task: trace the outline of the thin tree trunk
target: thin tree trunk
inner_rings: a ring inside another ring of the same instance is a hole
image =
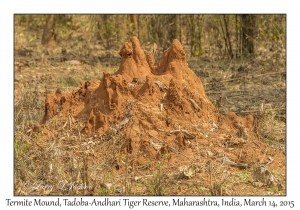
[[[243,52],[249,54],[253,54],[255,50],[254,47],[254,41],[256,33],[256,27],[255,29],[256,24],[255,17],[254,15],[247,15],[243,14],[245,15],[241,15],[242,37]]]
[[[226,53],[227,51],[229,54],[227,39],[226,41],[226,36],[223,26],[221,18],[220,20],[219,20],[222,32],[225,45],[225,55]]]
[[[138,23],[138,15],[136,14],[131,14],[130,16],[131,24],[133,24],[133,30],[132,35],[139,37],[137,36],[139,36]]]
[[[181,43],[183,44],[182,35],[182,15],[177,15],[179,16],[178,21],[179,19],[179,38]]]
[[[203,17],[202,15],[198,15],[198,37],[197,41],[198,49],[198,55],[201,55],[202,53],[202,31],[203,29],[202,30],[203,25],[202,27],[203,23]]]
[[[51,14],[47,16],[47,20],[45,25],[42,37],[42,42],[41,40],[42,45],[46,45],[50,43],[52,41],[56,41],[56,35],[54,25],[54,19],[55,15],[53,14]]]
[[[175,15],[175,38],[179,40],[180,40],[181,43],[181,37],[180,33],[181,35],[180,28],[180,15]]]
[[[229,33],[228,27],[228,23],[226,19],[226,15],[224,15],[225,30],[226,34],[226,39],[228,44],[229,50],[229,54],[232,59],[233,57],[233,55],[231,43]]]
[[[168,25],[168,28],[166,36],[169,43],[166,44],[172,43],[174,39],[178,39],[177,34],[178,36],[178,30],[176,18],[177,15],[167,15],[167,20],[166,24]]]
[[[191,15],[189,16],[190,20],[190,24],[191,30],[190,28],[191,34],[191,42],[190,44],[191,48],[190,50],[192,51],[190,52],[192,57],[194,56],[195,48],[195,40],[196,42],[195,37],[196,33],[195,26],[195,16],[193,15]]]
[[[235,15],[236,30],[236,58],[240,57],[239,56],[239,36],[238,33],[239,35],[238,30],[238,17],[237,19],[238,15]]]
[[[104,15],[103,18],[105,29],[105,34],[104,32],[105,36],[106,44],[106,49],[109,49],[110,47],[110,40],[109,42],[110,36],[110,32],[108,28],[108,15]]]

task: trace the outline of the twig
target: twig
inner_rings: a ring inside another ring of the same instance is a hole
[[[212,181],[212,167],[211,160],[209,160],[209,167],[210,181],[210,186],[211,194],[214,195],[215,195],[214,191],[214,187]]]
[[[254,75],[254,77],[256,77],[268,75],[281,74],[287,73],[285,71],[281,71],[279,72],[266,73],[264,74]]]
[[[264,111],[286,111],[286,108],[280,108],[278,109],[267,109]],[[246,110],[244,111],[240,111],[241,113],[245,113],[258,112],[262,112],[259,110]]]
[[[162,140],[161,140],[158,138],[154,136],[150,133],[148,131],[148,135],[149,135],[159,141],[166,144],[172,149],[178,153],[180,152],[175,148],[171,146],[166,142]]]
[[[166,142],[162,140],[161,140],[158,138],[154,136],[150,133],[148,131],[148,135],[149,135],[157,140],[166,144],[167,144],[167,146],[174,150],[177,154],[180,154],[188,159],[194,163],[194,160],[188,157],[181,153],[179,152],[181,151],[177,151],[179,150],[171,146]]]
[[[283,74],[287,72],[284,71],[280,71],[282,72],[267,73],[258,75],[244,76],[245,79],[248,78],[246,79],[250,78],[263,76],[268,75],[279,74]],[[232,79],[217,81],[221,83],[226,82],[236,81],[240,79],[241,78],[234,78],[236,79]],[[204,83],[204,85],[214,84],[216,82],[207,82],[209,83]]]
[[[169,135],[174,134],[172,133],[179,134],[177,133],[182,133],[188,138],[195,138],[195,135],[194,134],[190,134],[188,131],[184,130],[180,130],[182,129],[178,130],[171,130],[169,133]]]
[[[163,83],[157,80],[158,81],[154,81],[154,83],[158,86],[160,90],[164,92],[168,90],[168,87]]]
[[[206,94],[218,94],[223,93],[221,94],[232,92],[244,92],[248,93],[250,91],[248,90],[240,89],[238,90],[228,90],[214,91],[207,91]]]
[[[252,142],[256,145],[260,148],[262,148],[254,141]]]
[[[190,97],[189,101],[192,102],[193,105],[196,111],[200,111],[201,109],[197,103],[192,99]]]
[[[263,157],[260,161],[260,163],[262,163],[268,151],[268,149],[266,149]]]
[[[236,105],[236,104],[228,100],[226,96],[225,98],[226,100],[229,104]]]
[[[241,163],[235,163],[235,162],[230,160],[227,156],[224,156],[223,161],[222,165],[223,164],[231,166],[241,167],[246,168],[248,167],[248,165],[246,162],[245,164]]]

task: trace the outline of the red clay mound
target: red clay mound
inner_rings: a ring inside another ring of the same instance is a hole
[[[186,61],[186,54],[180,42],[175,39],[172,44],[163,54],[157,66],[153,66],[153,59],[149,53],[145,54],[141,48],[139,41],[136,37],[132,37],[130,42],[126,42],[120,51],[121,61],[119,69],[115,74],[103,73],[103,79],[82,83],[80,89],[71,93],[62,94],[60,90],[53,94],[46,95],[45,114],[42,124],[54,116],[63,117],[71,116],[74,120],[86,123],[82,133],[88,134],[96,132],[103,134],[121,134],[125,138],[120,151],[130,154],[132,158],[132,165],[138,165],[147,160],[160,158],[162,154],[170,153],[169,159],[170,163],[180,161],[184,166],[184,162],[198,159],[199,145],[206,148],[210,147],[211,154],[215,155],[219,153],[226,154],[233,162],[255,162],[259,154],[263,155],[265,150],[261,142],[254,144],[249,141],[255,137],[252,132],[253,118],[250,114],[247,118],[241,118],[230,112],[224,119],[216,107],[212,104],[206,95],[201,81],[189,67]],[[228,151],[228,146],[242,148],[239,150]]]

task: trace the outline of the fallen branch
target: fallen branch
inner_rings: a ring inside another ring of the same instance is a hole
[[[146,79],[142,79],[134,78],[133,79],[132,83],[133,81],[136,85],[143,84],[146,82]]]
[[[190,134],[188,131],[184,130],[180,130],[182,129],[178,130],[171,130],[168,135],[175,134],[177,135],[179,133],[183,133],[184,134],[186,138],[195,138],[195,135],[194,134]]]
[[[127,124],[128,124],[128,123],[132,117],[133,116],[128,116],[130,117],[125,117],[120,123],[111,127],[110,130],[114,131],[115,132],[116,132],[120,130]]]
[[[286,111],[286,108],[280,108],[278,109],[267,109],[264,111]],[[246,110],[244,111],[240,111],[241,113],[245,113],[258,112],[262,112],[259,110]]]
[[[148,135],[152,137],[161,142],[165,143],[168,147],[172,149],[178,154],[180,154],[188,159],[193,162],[194,162],[194,160],[188,157],[181,153],[180,152],[179,150],[171,146],[166,142],[156,137],[150,133],[148,131]]]
[[[189,101],[192,102],[193,105],[196,111],[200,111],[201,109],[197,103],[192,99],[190,97]]]
[[[157,80],[158,81],[154,81],[154,83],[158,86],[160,90],[164,92],[168,90],[168,87],[163,83]]]
[[[242,76],[246,79],[249,79],[250,78],[263,76],[268,75],[280,74],[284,74],[287,72],[283,71],[282,72],[268,73],[257,75]],[[227,82],[236,81],[237,81],[241,78],[237,78],[233,79],[223,80],[218,81],[220,83]],[[204,85],[208,85],[213,84],[217,81],[205,83],[204,84]]]
[[[166,142],[156,137],[150,133],[148,131],[148,135],[149,135],[159,141],[166,144],[172,149],[178,153],[180,152],[175,148],[171,146]]]
[[[223,165],[227,165],[231,166],[240,167],[246,168],[249,167],[247,163],[237,163],[233,161],[232,161],[226,156],[222,157],[224,158],[218,159],[218,161],[221,161]]]

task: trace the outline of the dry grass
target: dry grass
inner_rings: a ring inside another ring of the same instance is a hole
[[[170,175],[166,162],[162,160],[149,163],[156,170],[152,172],[131,167],[126,154],[122,153],[121,149],[124,139],[120,134],[106,135],[95,134],[86,136],[79,134],[84,125],[80,123],[71,123],[66,118],[63,122],[58,116],[51,119],[44,125],[51,131],[45,139],[42,127],[35,133],[32,129],[41,119],[44,113],[43,93],[39,97],[32,87],[26,85],[15,97],[15,106],[14,171],[15,195],[205,195],[238,195],[237,186],[247,187],[252,195],[261,195],[261,190],[255,191],[251,183],[252,169],[242,172],[231,173],[225,180],[226,169],[221,164],[214,161],[214,168],[212,172],[213,187],[202,182],[190,180],[180,176],[176,178]],[[284,123],[275,117],[274,112],[266,112],[261,116],[259,133],[261,140],[281,148],[285,149]],[[123,168],[126,173],[117,174],[117,168]],[[269,189],[274,195],[280,192]],[[204,170],[208,171],[210,166],[206,165]]]

